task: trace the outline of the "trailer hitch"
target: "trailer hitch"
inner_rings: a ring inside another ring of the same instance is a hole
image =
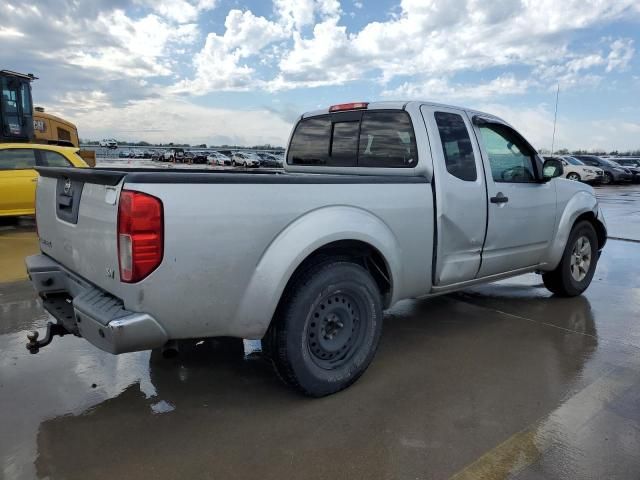
[[[46,328],[46,332],[44,337],[42,340],[38,340],[39,335],[39,331],[33,331],[27,334],[27,337],[29,341],[26,345],[31,354],[35,354],[39,352],[40,348],[44,347],[50,344],[54,335],[63,336],[71,333],[60,324],[48,322]]]

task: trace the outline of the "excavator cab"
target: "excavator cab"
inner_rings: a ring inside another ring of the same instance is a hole
[[[34,137],[33,110],[32,105],[31,86],[31,82],[37,78],[30,74],[22,74],[6,70],[0,70],[0,142],[32,141]]]

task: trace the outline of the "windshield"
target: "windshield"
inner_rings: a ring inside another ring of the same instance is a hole
[[[604,162],[609,164],[610,166],[615,167],[621,167],[621,165],[614,161],[606,159],[602,159]]]
[[[577,165],[580,166],[585,165],[584,163],[577,159],[573,157],[564,157],[567,162],[573,165]]]

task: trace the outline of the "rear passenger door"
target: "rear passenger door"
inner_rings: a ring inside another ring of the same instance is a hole
[[[473,138],[473,131],[465,112],[455,109],[422,105],[421,112],[430,133],[429,137],[434,165],[434,190],[436,198],[436,258],[433,282],[435,286],[444,286],[476,278],[480,266],[487,219],[487,200],[481,156],[476,143]]]
[[[35,206],[35,192],[37,180],[37,174],[34,168],[36,164],[34,150],[24,148],[0,149],[0,215],[21,215],[33,213]]]

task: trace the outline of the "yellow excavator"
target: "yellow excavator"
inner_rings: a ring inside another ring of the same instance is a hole
[[[0,121],[1,125],[0,142],[21,142],[50,144],[80,148],[77,128],[73,123],[51,114],[45,112],[43,107],[32,107],[31,81],[38,79],[32,74],[23,74],[7,70],[0,70]],[[96,159],[94,150],[79,150],[78,153],[88,165],[95,166]]]

